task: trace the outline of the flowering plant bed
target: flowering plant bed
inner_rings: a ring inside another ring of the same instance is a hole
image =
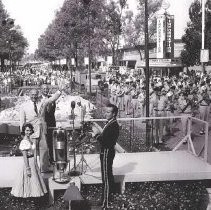
[[[180,210],[195,210],[205,210],[207,206],[208,202],[208,195],[204,183],[200,181],[195,181],[187,182],[184,181],[180,182],[156,182],[134,183],[130,183],[126,184],[126,189],[124,194],[114,194],[112,198],[111,209],[156,209],[160,209],[167,210],[165,209]],[[4,188],[0,190],[0,209],[28,209],[32,210],[37,209],[49,209],[46,202],[47,196],[42,198],[19,199],[15,198],[10,195],[10,188]],[[89,206],[100,206],[101,196],[101,192],[102,188],[100,183],[95,185],[82,185],[81,193],[83,197],[87,202]],[[62,197],[64,194],[64,190],[57,192],[55,196],[55,202],[51,209],[67,209]]]
[[[194,181],[188,182],[183,181],[179,182],[156,182],[134,183],[126,183],[126,189],[124,194],[114,194],[112,199],[111,206],[112,209],[173,209],[177,210],[189,209],[189,210],[198,209],[202,210],[207,208],[208,201],[208,195],[205,187],[203,182],[198,181]],[[101,185],[83,185],[82,188],[82,195],[87,199],[94,205],[99,205],[101,198]]]

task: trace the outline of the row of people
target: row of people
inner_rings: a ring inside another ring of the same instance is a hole
[[[47,68],[49,69],[41,69],[39,68],[35,71],[29,68],[25,68],[21,70],[18,70],[14,71],[12,75],[8,72],[0,72],[0,93],[6,94],[11,92],[14,87],[28,86],[32,86],[36,85],[39,86],[43,84],[48,84],[53,86],[58,85],[58,82],[61,78],[67,82],[71,81],[69,73],[65,72],[56,71],[49,67]]]
[[[189,78],[184,74],[183,77],[177,78],[173,78],[166,80],[159,79],[155,79],[151,81],[150,88],[150,104],[149,106],[150,116],[161,117],[169,117],[181,115],[194,115],[199,114],[200,119],[208,122],[208,118],[210,109],[211,99],[211,86],[209,77],[202,77],[197,82],[196,77]],[[136,82],[128,82],[113,80],[109,87],[110,89],[110,102],[118,106],[120,110],[124,111],[126,115],[130,115],[133,109],[135,116],[138,112],[140,117],[144,117],[146,109],[146,96],[145,85],[142,80],[142,85],[138,79]],[[172,124],[173,120],[171,118],[170,123],[164,120],[160,120],[159,127],[160,125],[160,136],[158,141],[161,142],[163,135],[163,127],[168,125],[168,130],[172,131]],[[187,118],[181,118],[182,123],[183,133],[186,134],[187,128]],[[202,126],[200,134],[204,134],[204,129]],[[196,82],[193,82],[195,78]]]

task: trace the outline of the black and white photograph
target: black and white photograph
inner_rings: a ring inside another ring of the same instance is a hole
[[[211,51],[211,0],[59,0],[0,0],[0,210],[156,210],[211,210]]]

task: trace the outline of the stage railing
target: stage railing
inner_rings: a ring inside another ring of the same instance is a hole
[[[209,124],[206,122],[194,117],[183,115],[185,116],[158,117],[153,117],[145,118],[147,117],[137,118],[117,118],[120,126],[120,135],[118,141],[119,146],[121,152],[137,152],[160,151],[167,151],[186,150],[191,153],[198,157],[203,158],[206,162],[208,159],[208,149],[209,131],[208,133]],[[102,130],[106,121],[105,119],[84,119],[84,122],[92,122],[89,124],[94,124],[98,125]],[[3,125],[14,126],[14,123],[9,121],[1,121],[0,126],[0,134],[1,132],[1,127]],[[81,129],[80,126],[81,122],[75,122],[76,129]],[[64,123],[69,125],[70,129],[72,124],[71,120],[69,120]],[[146,123],[148,120],[148,129],[149,135],[146,135]],[[19,125],[18,121],[16,121],[15,124]],[[59,122],[62,126],[62,121]],[[204,132],[200,134],[203,129]],[[9,126],[8,130],[11,130]],[[148,139],[145,137],[148,136]]]
[[[208,122],[203,121],[197,118],[185,115],[181,116],[161,117],[153,117],[145,118],[147,117],[137,118],[117,118],[120,125],[120,136],[118,142],[125,152],[135,152],[160,151],[167,151],[186,150],[196,156],[203,158],[206,162],[208,158],[208,146],[209,134],[208,130],[209,126]],[[95,122],[103,128],[105,119],[92,119],[89,121]],[[147,120],[149,126],[148,130],[149,134],[149,139],[146,139],[146,124]],[[200,134],[201,131],[204,130],[204,132]]]
[[[195,156],[202,157],[206,161],[208,161],[208,151],[209,131],[209,123],[201,120],[197,118],[193,117],[188,117],[188,123],[187,121],[188,126],[187,133],[185,137],[181,139],[181,141],[174,147],[173,151],[175,151],[181,148],[184,143],[187,143],[188,151],[195,155]]]

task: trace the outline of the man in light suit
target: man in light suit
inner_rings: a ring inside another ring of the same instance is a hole
[[[30,100],[26,102],[21,106],[20,111],[20,128],[22,128],[25,122],[26,123],[30,123],[32,124],[34,128],[34,132],[31,136],[36,145],[36,149],[35,156],[39,158],[38,163],[40,164],[40,168],[41,172],[45,172],[49,171],[49,163],[48,150],[46,138],[47,132],[47,126],[45,120],[45,115],[47,106],[51,103],[55,101],[59,98],[61,94],[61,90],[65,89],[65,84],[61,84],[58,91],[52,96],[49,98],[44,99],[46,100],[39,101],[38,93],[38,89],[32,89],[30,93]]]

